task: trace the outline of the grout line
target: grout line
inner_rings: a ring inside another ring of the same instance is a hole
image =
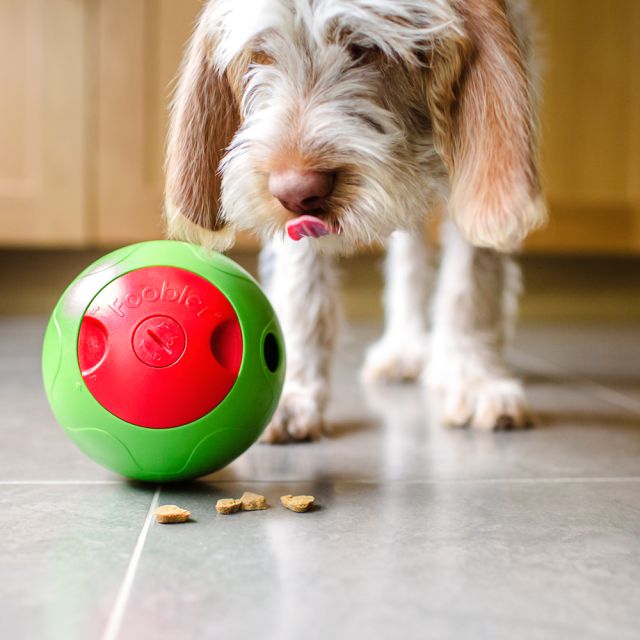
[[[262,480],[235,480],[231,481],[197,480],[193,484],[208,485],[239,485],[252,483],[261,485],[278,484],[286,485],[291,484],[363,484],[368,485],[385,484],[440,485],[493,484],[565,483],[609,483],[640,482],[640,476],[619,476],[585,477],[578,476],[574,477],[488,478],[468,478],[464,479],[448,478],[405,479],[381,478],[364,479],[340,478],[332,479],[328,478],[318,479],[287,479],[266,481]]]
[[[14,480],[16,481],[8,480],[0,480],[0,486],[5,485],[68,485],[72,486],[77,485],[115,485],[122,484],[123,480]]]
[[[612,405],[630,412],[634,414],[640,414],[640,402],[625,394],[581,375],[573,373],[554,363],[538,357],[527,352],[512,348],[512,352],[518,355],[518,357],[541,366],[555,373],[564,375],[568,379],[590,388],[599,399]]]
[[[462,479],[438,480],[424,482],[424,484],[449,484],[454,485],[477,484],[493,485],[498,484],[561,484],[590,483],[613,483],[640,482],[640,476],[616,476],[608,477],[572,477],[524,478],[507,478],[503,479],[499,478]],[[420,480],[394,481],[389,482],[396,482],[400,484],[418,484],[423,483]],[[387,483],[390,481],[382,481]]]
[[[549,484],[598,483],[611,483],[640,482],[640,476],[619,476],[587,477],[578,476],[574,477],[488,478],[468,478],[464,479],[448,478],[415,479],[411,478],[403,479],[385,478],[375,479],[357,478],[287,479],[266,481],[264,480],[252,479],[225,481],[205,480],[195,480],[193,485],[209,485],[213,486],[226,485],[245,485],[249,484],[262,485],[297,485],[304,484],[321,485],[325,484],[386,485],[457,485],[484,484],[489,485],[506,484],[523,484],[544,483]]]
[[[115,640],[119,632],[124,614],[129,598],[135,576],[139,563],[144,545],[151,525],[154,513],[158,503],[161,488],[159,485],[155,491],[141,531],[131,557],[123,580],[118,593],[105,630],[101,640]]]
[[[194,480],[193,485],[208,485],[212,486],[254,484],[262,485],[335,484],[353,484],[374,485],[378,484],[445,485],[492,484],[521,484],[544,483],[550,484],[593,483],[611,483],[640,482],[640,476],[635,476],[553,477],[487,478],[427,478],[423,479],[409,478],[339,478],[334,479],[326,478],[308,478],[267,480],[253,479],[223,480]],[[0,486],[42,486],[52,485],[65,486],[125,485],[124,481],[90,481],[86,482],[78,481],[0,481]]]

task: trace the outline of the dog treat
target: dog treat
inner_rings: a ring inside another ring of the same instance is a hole
[[[241,505],[241,499],[219,499],[216,505],[216,509],[218,513],[225,515],[231,514],[236,512],[240,509]]]
[[[244,492],[240,499],[241,503],[241,510],[245,511],[262,510],[266,509],[268,505],[264,496],[251,492]]]
[[[175,505],[161,505],[155,511],[155,515],[157,523],[168,524],[186,522],[190,516],[190,512]]]
[[[298,495],[300,496],[285,495],[280,498],[282,505],[287,508],[295,512],[306,512],[313,504],[315,499],[314,496]]]

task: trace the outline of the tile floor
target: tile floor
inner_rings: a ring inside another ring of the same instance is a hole
[[[418,387],[400,386],[368,392],[353,381],[366,342],[376,334],[375,326],[359,324],[347,330],[335,377],[335,398],[329,415],[333,436],[317,443],[272,447],[258,444],[225,470],[192,484],[157,487],[125,482],[83,457],[54,422],[40,388],[39,351],[44,322],[41,317],[0,318],[0,532],[0,637],[10,639],[114,640],[220,638],[232,640],[367,639],[509,640],[634,639],[640,637],[640,327],[625,325],[525,325],[520,331],[510,358],[526,380],[538,427],[524,432],[485,433],[439,426]],[[313,493],[322,506],[303,516],[278,508],[228,517],[215,515],[215,499],[240,494],[245,488],[264,493],[274,506],[282,493]],[[193,523],[170,527],[152,523],[151,512],[156,503],[178,503],[193,511]]]

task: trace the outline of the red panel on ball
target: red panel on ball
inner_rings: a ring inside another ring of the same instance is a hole
[[[78,359],[83,378],[90,392],[103,407],[126,422],[148,428],[168,428],[187,424],[207,414],[225,398],[235,383],[241,365],[243,350],[242,335],[237,315],[227,298],[209,281],[189,271],[173,267],[156,266],[142,268],[128,273],[110,283],[94,298],[82,321],[78,341]]]

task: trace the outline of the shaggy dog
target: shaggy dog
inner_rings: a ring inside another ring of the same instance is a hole
[[[527,8],[522,0],[210,0],[201,14],[183,64],[172,109],[166,164],[166,213],[170,234],[220,250],[231,246],[236,230],[250,230],[263,237],[262,268],[264,283],[278,313],[287,339],[288,369],[281,404],[263,438],[271,442],[319,436],[328,395],[328,376],[335,333],[336,291],[331,254],[347,253],[364,244],[381,241],[388,246],[385,334],[368,352],[362,375],[369,380],[413,379],[421,375],[440,400],[445,423],[483,428],[518,427],[526,423],[522,384],[509,373],[501,354],[516,306],[520,275],[507,253],[546,219],[537,166],[537,127]],[[442,231],[443,255],[438,279],[433,278],[430,255],[420,230],[426,215],[443,207],[448,215]],[[433,282],[435,293],[428,333],[428,294]]]

